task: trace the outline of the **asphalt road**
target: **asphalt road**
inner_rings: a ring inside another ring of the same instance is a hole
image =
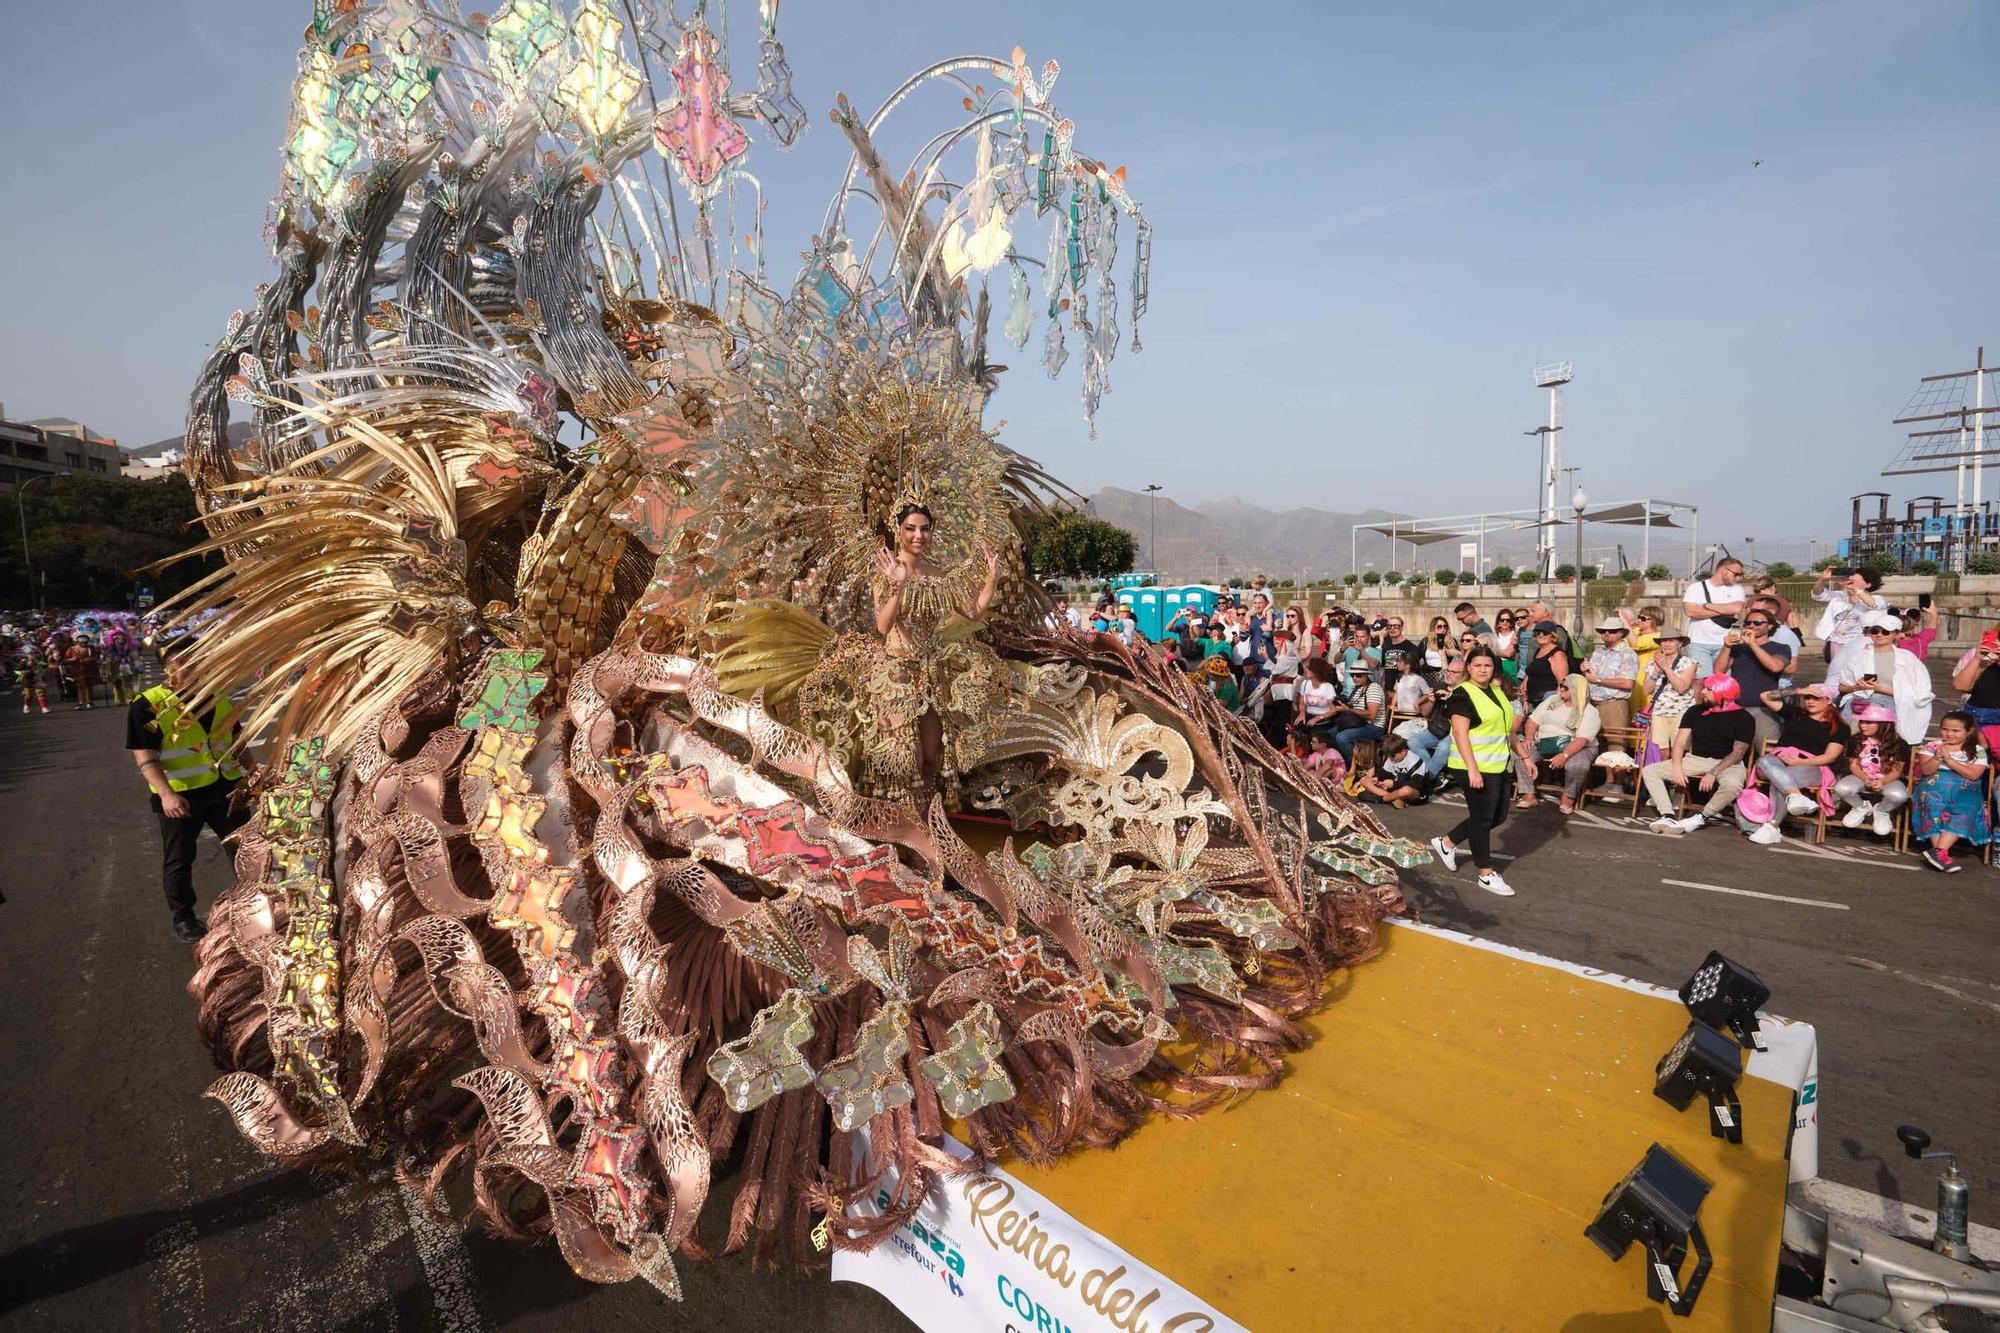
[[[183,991],[190,951],[172,940],[158,888],[158,835],[122,745],[118,710],[26,717],[0,710],[0,966],[0,1067],[9,1071],[0,1178],[14,1183],[0,1218],[0,1326],[40,1329],[505,1329],[642,1328],[879,1330],[908,1325],[875,1293],[811,1275],[753,1273],[745,1261],[683,1266],[686,1303],[675,1307],[640,1284],[601,1288],[572,1277],[551,1245],[533,1249],[452,1233],[425,1221],[392,1185],[356,1185],[270,1169],[201,1092],[213,1075]],[[1775,991],[1772,1010],[1820,1025],[1824,1177],[1929,1206],[1933,1174],[1898,1156],[1894,1125],[1916,1120],[1963,1154],[1975,1184],[1974,1220],[2000,1222],[2000,1134],[1993,1055],[2000,1032],[2000,873],[1977,866],[1950,880],[1871,850],[1758,849],[1726,830],[1668,840],[1593,814],[1563,822],[1552,810],[1512,820],[1498,842],[1520,897],[1498,900],[1432,865],[1407,875],[1408,893],[1425,920],[1659,983],[1674,985],[1714,946],[1759,970]],[[1397,831],[1427,837],[1458,817],[1444,805],[1388,814]],[[206,843],[198,875],[203,909],[229,877],[221,851]],[[1672,879],[1813,901],[1813,906],[1667,884]]]

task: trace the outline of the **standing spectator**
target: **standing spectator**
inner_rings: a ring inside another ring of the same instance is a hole
[[[1272,604],[1268,592],[1258,591],[1253,593],[1251,600],[1251,611],[1246,624],[1250,655],[1268,661],[1270,638],[1275,627],[1271,610]]]
[[[1503,608],[1495,614],[1495,628],[1491,643],[1499,662],[1505,685],[1511,690],[1517,686],[1520,665],[1516,658],[1519,639],[1523,636],[1516,632],[1516,621],[1512,610]]]
[[[230,808],[230,796],[243,774],[230,752],[234,739],[235,709],[227,694],[220,694],[200,716],[187,707],[178,692],[187,685],[179,665],[194,640],[189,636],[174,640],[165,651],[166,682],[143,692],[128,709],[126,744],[151,792],[151,803],[160,824],[163,886],[176,938],[191,944],[207,932],[196,916],[192,871],[200,832],[205,825],[223,840],[243,822]]]
[[[1701,682],[1699,702],[1680,715],[1669,755],[1641,769],[1641,778],[1659,816],[1648,827],[1659,833],[1692,833],[1712,822],[1719,822],[1744,786],[1747,776],[1746,762],[1754,735],[1753,723],[1737,702],[1738,686],[1732,677],[1712,674]],[[1668,786],[1689,786],[1691,793],[1706,797],[1702,809],[1686,819],[1677,818]]]
[[[1906,607],[1902,614],[1905,633],[1899,645],[1920,660],[1927,661],[1930,649],[1938,636],[1939,628],[1939,612],[1935,605]]]
[[[1406,637],[1404,620],[1399,616],[1391,615],[1386,618],[1385,630],[1382,646],[1386,661],[1388,655],[1400,652],[1408,657],[1411,669],[1420,669],[1424,663],[1424,646]]]
[[[1988,754],[2000,748],[2000,669],[2000,631],[1989,629],[1983,633],[1977,644],[1960,658],[1954,670],[1952,685],[1964,695],[1962,707],[1979,728]]]
[[[1412,655],[1407,650],[1391,650],[1389,654],[1389,669],[1393,671],[1392,706],[1396,713],[1415,717],[1422,713],[1424,703],[1431,693],[1432,686],[1425,676],[1414,668]]]
[[[1886,610],[1886,600],[1877,593],[1882,579],[1874,570],[1843,567],[1831,567],[1821,571],[1813,586],[1812,597],[1826,607],[1814,633],[1823,641],[1825,661],[1835,664],[1846,650],[1861,646],[1864,636],[1864,618],[1871,612]]]
[[[1582,673],[1589,684],[1589,700],[1601,717],[1606,748],[1623,749],[1623,735],[1630,727],[1632,697],[1640,676],[1640,665],[1637,653],[1626,643],[1630,633],[1622,619],[1608,617],[1595,626],[1600,642],[1583,664]]]
[[[1681,716],[1697,702],[1697,667],[1692,657],[1686,653],[1687,633],[1683,628],[1663,626],[1659,631],[1653,660],[1647,666],[1645,683],[1648,696],[1649,736],[1641,764],[1653,762],[1671,752]]]
[[[1055,601],[1055,607],[1050,619],[1050,628],[1058,632],[1081,630],[1083,623],[1081,614],[1078,609],[1072,606],[1067,597],[1058,597]]]
[[[1454,615],[1462,627],[1476,635],[1486,636],[1493,634],[1493,626],[1480,616],[1474,604],[1468,601],[1463,601],[1454,608]]]
[[[1557,625],[1558,644],[1572,663],[1580,659],[1573,639],[1567,629],[1561,626],[1559,618],[1552,607],[1544,600],[1538,599],[1530,603],[1528,625],[1545,622]],[[1521,629],[1521,622],[1517,616],[1517,630]]]
[[[1963,867],[1952,857],[1952,849],[1960,840],[1983,846],[1991,837],[1989,806],[1985,788],[1988,756],[1973,718],[1963,711],[1952,711],[1940,720],[1940,736],[1916,750],[1915,763],[1918,778],[1912,806],[1911,831],[1916,840],[1930,843],[1922,855],[1926,865],[1942,873],[1958,873]]]
[[[1293,639],[1293,652],[1301,660],[1324,654],[1324,649],[1308,622],[1305,607],[1295,603],[1287,607],[1283,613],[1282,628]]]
[[[1122,642],[1129,648],[1143,651],[1146,641],[1144,636],[1138,629],[1135,610],[1130,604],[1120,605],[1118,613],[1119,617],[1115,631]]]
[[[1558,683],[1571,673],[1572,657],[1561,647],[1562,631],[1554,621],[1542,620],[1532,626],[1534,649],[1522,677],[1522,697],[1530,711],[1544,699],[1555,692]]]
[[[1518,717],[1507,695],[1493,683],[1498,666],[1492,651],[1481,644],[1464,663],[1468,678],[1454,689],[1446,706],[1453,732],[1448,766],[1464,778],[1467,815],[1445,835],[1431,839],[1429,846],[1448,872],[1456,869],[1459,841],[1469,841],[1478,888],[1502,897],[1516,894],[1493,865],[1490,841],[1492,831],[1505,822],[1511,793],[1510,758]]]
[[[1739,582],[1743,564],[1732,557],[1719,561],[1710,576],[1690,584],[1684,594],[1684,611],[1689,624],[1691,638],[1688,650],[1696,660],[1699,671],[1705,675],[1712,673],[1727,631],[1735,625],[1746,597],[1746,591]]]
[[[1423,658],[1422,666],[1433,671],[1441,671],[1451,653],[1449,622],[1442,615],[1432,619],[1427,636],[1422,643]]]
[[[1886,704],[1895,710],[1898,734],[1909,744],[1920,744],[1929,730],[1935,695],[1926,664],[1896,643],[1902,634],[1902,620],[1884,610],[1867,613],[1864,619],[1865,646],[1848,650],[1835,663],[1833,680],[1842,698],[1852,704],[1870,702]]]
[[[1775,605],[1779,627],[1796,633],[1800,627],[1799,618],[1793,604],[1778,592],[1776,580],[1768,574],[1761,574],[1749,582],[1749,593],[1752,600],[1762,597],[1770,599]]]
[[[1770,846],[1782,842],[1781,824],[1786,816],[1808,817],[1830,807],[1835,776],[1845,770],[1844,758],[1852,743],[1852,734],[1836,708],[1837,693],[1833,686],[1823,683],[1806,687],[1782,710],[1780,736],[1757,763],[1757,771],[1770,785],[1772,819],[1750,832],[1750,841]]]
[[[1849,807],[1841,822],[1846,828],[1857,829],[1872,817],[1872,829],[1878,837],[1889,837],[1894,831],[1894,813],[1908,801],[1911,747],[1894,732],[1895,712],[1883,705],[1867,704],[1856,710],[1859,735],[1847,762],[1848,772],[1835,783],[1836,799]]]
[[[1648,671],[1659,643],[1660,631],[1665,622],[1665,614],[1662,608],[1648,605],[1633,612],[1620,607],[1617,614],[1629,629],[1628,641],[1638,660],[1638,672],[1631,705],[1637,711],[1645,711],[1649,697],[1646,681]]]
[[[1531,809],[1536,803],[1535,783],[1540,776],[1562,781],[1563,793],[1558,806],[1563,813],[1571,813],[1592,773],[1592,765],[1598,752],[1602,724],[1599,710],[1588,699],[1588,681],[1581,674],[1572,674],[1529,715],[1516,742],[1514,769],[1520,793],[1516,809]]]
[[[1185,624],[1179,636],[1179,666],[1185,673],[1192,674],[1200,670],[1207,655],[1207,643],[1201,635],[1200,629],[1193,623]]]
[[[1783,616],[1781,599],[1760,594],[1750,598],[1746,605],[1746,615],[1761,610],[1769,614],[1773,621],[1772,641],[1787,648],[1791,655],[1791,670],[1796,670],[1804,652],[1803,639],[1797,630],[1787,625]],[[1791,689],[1792,679],[1789,671],[1781,678],[1780,689]]]
[[[1781,682],[1791,667],[1791,651],[1773,638],[1777,624],[1771,612],[1760,608],[1747,611],[1740,626],[1726,631],[1723,647],[1716,661],[1716,669],[1733,677],[1740,687],[1740,696],[1751,715],[1758,739],[1768,742],[1778,738]]]

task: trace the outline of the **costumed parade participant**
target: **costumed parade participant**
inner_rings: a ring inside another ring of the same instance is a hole
[[[966,56],[921,71],[868,116],[842,98],[832,116],[851,163],[795,283],[771,286],[764,253],[745,122],[788,144],[806,127],[768,5],[751,83],[736,86],[706,9],[643,18],[600,0],[511,0],[479,25],[422,4],[328,4],[312,11],[271,235],[278,270],[208,360],[192,398],[185,455],[220,568],[180,601],[183,619],[226,607],[187,652],[191,709],[244,680],[239,729],[271,748],[189,988],[224,1075],[210,1090],[258,1147],[301,1168],[388,1162],[441,1211],[512,1237],[553,1236],[578,1274],[676,1291],[716,1162],[745,1144],[724,1250],[810,1260],[815,1230],[835,1248],[868,1248],[903,1224],[944,1174],[1113,1143],[1153,1113],[1191,1114],[1277,1082],[1332,969],[1369,956],[1378,921],[1402,908],[1394,871],[1424,858],[1175,669],[1105,633],[1051,633],[1020,535],[1065,492],[985,426],[990,328],[1019,348],[1038,330],[1048,373],[1079,357],[1087,418],[1146,306],[1150,228],[1119,171],[1081,153],[1051,95],[1056,65]],[[971,113],[897,170],[877,147],[882,121],[924,92]],[[941,1149],[947,1116],[975,1155],[969,1167]],[[1048,233],[1040,261],[1019,249],[1038,218]],[[249,413],[255,436],[231,442],[231,413]]]

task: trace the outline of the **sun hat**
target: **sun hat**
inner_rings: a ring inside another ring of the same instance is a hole
[[[1542,620],[1535,622],[1530,631],[1531,635],[1548,634],[1557,634],[1561,633],[1560,626],[1552,620]]]
[[[1900,617],[1881,610],[1867,612],[1861,621],[1863,628],[1879,628],[1900,631],[1904,628]]]
[[[1629,627],[1620,619],[1615,616],[1606,616],[1594,626],[1595,631],[1600,632],[1620,631],[1621,632],[1628,631]]]
[[[1839,691],[1834,685],[1824,682],[1818,682],[1804,687],[1799,693],[1815,695],[1831,702],[1837,702],[1839,698]]]
[[[1893,709],[1881,703],[1871,701],[1858,704],[1852,709],[1853,720],[1857,722],[1879,722],[1894,723],[1897,719]]]
[[[1690,641],[1688,631],[1679,625],[1669,624],[1660,627],[1655,634],[1656,640],[1663,641],[1669,639],[1679,640],[1684,643]]]
[[[1227,676],[1231,675],[1231,669],[1227,661],[1219,655],[1209,657],[1203,662],[1202,670],[1208,674],[1218,676]]]
[[[1735,805],[1738,812],[1745,818],[1756,824],[1769,824],[1775,815],[1775,805],[1769,793],[1760,788],[1747,788],[1738,795]]]

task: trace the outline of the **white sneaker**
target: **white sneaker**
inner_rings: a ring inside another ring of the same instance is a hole
[[[1894,831],[1894,816],[1889,812],[1877,809],[1873,812],[1873,831],[1877,837],[1890,837]]]
[[[1647,827],[1653,832],[1665,834],[1676,834],[1685,832],[1680,821],[1670,816],[1662,816],[1650,822]]]
[[[1841,822],[1843,826],[1849,829],[1859,829],[1872,812],[1873,808],[1872,803],[1863,802],[1854,806],[1842,817]]]
[[[1432,852],[1447,871],[1455,871],[1457,862],[1457,853],[1454,845],[1439,837],[1434,837],[1429,840],[1429,846]]]
[[[1762,845],[1778,845],[1784,841],[1783,836],[1776,823],[1767,823],[1760,826],[1748,836],[1750,841]]]
[[[1516,890],[1505,882],[1497,871],[1490,871],[1479,874],[1476,880],[1477,887],[1498,896],[1515,896]]]
[[[1689,833],[1698,831],[1707,825],[1708,819],[1704,814],[1697,812],[1696,814],[1674,822],[1677,830],[1683,833]]]
[[[1816,814],[1820,808],[1817,801],[1801,792],[1793,792],[1786,797],[1786,808],[1791,815],[1804,817]]]

